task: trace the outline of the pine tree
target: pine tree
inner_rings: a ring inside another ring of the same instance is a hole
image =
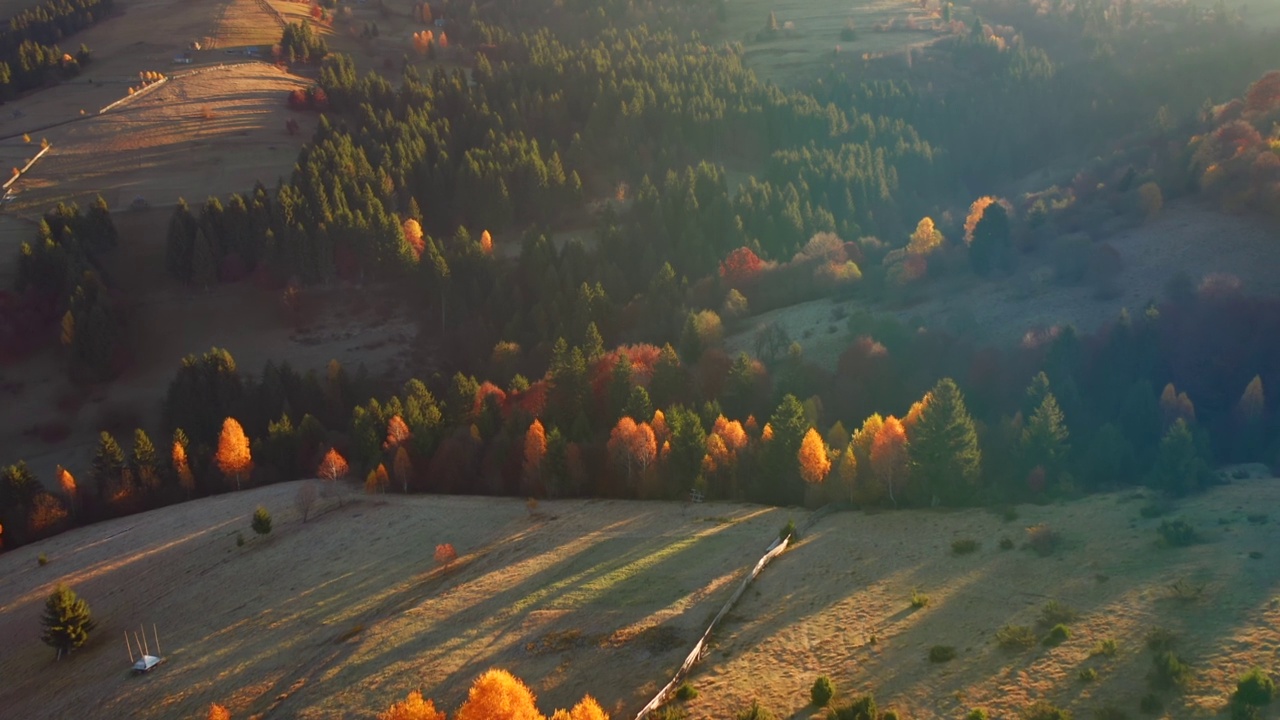
[[[686,376],[676,352],[670,344],[665,344],[655,364],[649,390],[653,402],[656,407],[667,407],[683,399],[686,391]]]
[[[99,442],[92,463],[92,477],[96,493],[99,500],[109,497],[120,485],[125,464],[124,454],[114,437],[104,430],[100,435]]]
[[[265,507],[259,505],[252,516],[251,527],[256,534],[261,535],[265,535],[270,533],[272,529],[272,519],[270,514]]]
[[[218,261],[211,241],[202,227],[197,229],[193,245],[191,282],[198,287],[206,290],[217,283],[218,275]]]
[[[1185,420],[1179,418],[1174,422],[1161,441],[1156,462],[1152,470],[1148,484],[1175,497],[1183,496],[1201,489],[1208,483],[1211,476],[1210,468],[1202,456],[1189,426]]]
[[[615,423],[621,417],[630,398],[633,385],[633,369],[629,355],[624,351],[620,351],[618,355],[611,373],[608,394],[608,401],[609,423]],[[644,422],[648,414],[631,417]]]
[[[158,489],[160,480],[159,466],[156,449],[144,430],[137,428],[134,433],[134,444],[130,462],[130,467],[136,479],[145,487],[152,491]]]
[[[65,654],[84,645],[96,625],[92,618],[88,603],[76,595],[66,584],[59,584],[46,601],[46,607],[42,620],[44,630],[41,640],[56,650],[56,658],[59,659]]]
[[[639,419],[648,418],[652,416],[653,412],[652,404],[647,390],[643,386],[637,385],[633,385],[630,390],[627,401],[622,411],[621,415]]]
[[[974,270],[978,275],[987,276],[994,270],[1008,271],[1012,269],[1013,256],[1010,223],[1007,210],[1001,202],[991,202],[984,210],[973,230],[969,251],[970,260]]]
[[[1021,445],[1025,469],[1029,471],[1037,467],[1042,468],[1051,481],[1057,481],[1065,466],[1070,448],[1068,441],[1069,433],[1064,421],[1064,417],[1052,392],[1046,392],[1037,408],[1028,421],[1022,433]]]
[[[974,423],[966,408],[963,395],[952,378],[944,378],[938,382],[926,397],[925,403],[911,432],[910,453],[910,466],[916,485],[927,494],[923,501],[931,502],[935,499],[951,504],[960,503],[972,496],[980,477],[981,455]]]

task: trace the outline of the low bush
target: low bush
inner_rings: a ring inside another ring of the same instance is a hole
[[[265,535],[270,533],[272,529],[272,519],[270,514],[264,506],[258,506],[252,517],[251,526],[255,533],[259,535]]]
[[[1101,656],[1113,657],[1117,654],[1118,650],[1117,640],[1110,638],[1097,641],[1091,651],[1091,656]]]
[[[965,720],[988,720],[989,715],[985,709],[981,708],[974,708],[966,715]]]
[[[1167,499],[1163,497],[1157,497],[1152,499],[1139,510],[1141,517],[1148,519],[1152,519],[1161,517],[1169,512],[1173,509],[1172,503]]]
[[[1056,625],[1065,624],[1072,622],[1078,617],[1078,612],[1073,608],[1055,600],[1051,600],[1042,607],[1038,624],[1042,627],[1052,627]]]
[[[1262,710],[1256,706],[1240,703],[1230,703],[1230,716],[1231,720],[1264,720],[1264,716]]]
[[[1248,553],[1248,557],[1255,560],[1263,558],[1263,553],[1259,551],[1251,551]]]
[[[1072,714],[1068,711],[1057,707],[1043,700],[1035,703],[1022,709],[1019,716],[1024,720],[1072,720]]]
[[[648,716],[653,720],[686,720],[687,714],[684,709],[671,705],[664,705]]]
[[[1238,680],[1236,690],[1232,698],[1234,703],[1256,706],[1268,705],[1275,696],[1275,684],[1272,678],[1262,669],[1258,667],[1253,667]]]
[[[1163,545],[1171,547],[1185,547],[1191,545],[1198,541],[1198,536],[1194,528],[1184,518],[1178,518],[1171,521],[1163,520],[1157,531]]]
[[[999,542],[999,546],[1001,550],[1010,550],[1014,549],[1015,545],[1014,541],[1006,536],[1001,538]]]
[[[848,704],[831,708],[828,714],[828,720],[876,720],[881,717],[873,695],[869,694],[858,698]]]
[[[698,691],[690,682],[686,681],[679,686],[675,692],[675,697],[677,701],[686,702],[695,698],[698,696]]]
[[[886,710],[880,714],[880,720],[899,720],[899,716],[896,710],[889,709],[891,710]]]
[[[1129,716],[1125,711],[1111,705],[1106,705],[1095,710],[1093,714],[1094,720],[1128,720]]]
[[[757,700],[753,700],[751,707],[736,714],[737,720],[774,720],[774,715],[769,711],[761,706]]]
[[[1268,514],[1264,513],[1255,513],[1246,515],[1247,521],[1251,524],[1266,524],[1269,518]]]
[[[1065,625],[1059,624],[1052,627],[1042,640],[1041,643],[1045,646],[1056,646],[1070,638],[1071,634],[1069,628]]]
[[[813,684],[810,691],[811,701],[814,706],[819,707],[826,707],[834,696],[835,692],[834,685],[828,676],[823,675],[818,677]]]
[[[1191,672],[1189,667],[1173,650],[1165,650],[1155,654],[1152,659],[1152,669],[1148,676],[1149,683],[1156,688],[1181,688],[1186,684],[1190,677]]]
[[[971,539],[960,539],[953,542],[951,546],[953,554],[958,555],[964,555],[976,552],[979,546],[978,541]]]
[[[936,663],[941,663],[949,661],[956,657],[956,651],[953,646],[935,645],[930,650],[928,656],[930,661]]]
[[[1098,671],[1094,668],[1082,668],[1077,675],[1082,682],[1090,682],[1095,681],[1098,677]]]
[[[1177,635],[1168,629],[1162,627],[1158,627],[1153,629],[1147,634],[1145,642],[1148,649],[1154,652],[1160,652],[1170,650],[1177,644]]]
[[[911,607],[915,609],[925,608],[929,603],[929,596],[921,593],[917,589],[913,589],[910,601]]]
[[[1038,555],[1043,557],[1051,555],[1056,551],[1060,543],[1060,537],[1045,522],[1026,528],[1028,546]]]
[[[779,540],[785,540],[796,532],[796,527],[793,519],[788,519],[787,523],[782,528],[779,533]]]
[[[1139,708],[1142,713],[1152,715],[1158,715],[1162,713],[1164,708],[1163,702],[1158,696],[1153,693],[1149,693],[1141,698],[1139,702]]]
[[[48,564],[48,559],[45,553],[40,553],[37,558],[38,565],[42,567]]]
[[[1011,650],[1027,649],[1036,645],[1037,639],[1031,628],[1024,626],[1005,625],[996,634],[997,643],[1001,648]]]

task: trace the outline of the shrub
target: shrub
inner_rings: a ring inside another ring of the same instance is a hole
[[[1230,706],[1230,716],[1231,720],[1264,720],[1263,713],[1258,707],[1242,703],[1233,702]]]
[[[979,545],[977,541],[972,539],[960,539],[953,542],[951,546],[953,554],[958,555],[963,555],[973,553],[978,549]]]
[[[1092,682],[1098,678],[1098,673],[1096,669],[1092,668],[1082,668],[1078,674],[1079,679],[1084,682]]]
[[[1165,650],[1155,654],[1152,659],[1152,669],[1148,676],[1148,680],[1151,685],[1158,688],[1179,688],[1185,685],[1190,677],[1190,668],[1173,650]]]
[[[774,720],[774,715],[759,704],[758,700],[753,700],[751,707],[736,714],[737,720]]]
[[[675,697],[677,701],[686,702],[695,698],[698,696],[698,691],[690,682],[686,681],[679,686],[675,692]]]
[[[812,704],[817,707],[826,707],[836,692],[833,683],[827,676],[823,675],[818,677],[812,685],[810,693]]]
[[[930,650],[928,656],[930,661],[936,663],[941,663],[949,661],[956,657],[956,651],[953,646],[935,645]]]
[[[1163,703],[1159,697],[1153,693],[1149,693],[1142,697],[1139,703],[1139,709],[1143,714],[1157,715],[1163,712]]]
[[[996,640],[1001,648],[1010,650],[1030,648],[1036,644],[1037,640],[1031,628],[1024,626],[1005,625],[996,634]]]
[[[1046,701],[1042,700],[1024,708],[1020,713],[1021,720],[1072,720],[1072,714],[1068,711],[1057,707]]]
[[[243,547],[245,543],[245,538],[241,532],[237,532],[236,537],[236,543],[238,547]]]
[[[272,529],[272,519],[270,514],[265,507],[259,506],[255,511],[252,518],[251,526],[255,533],[259,535],[265,535],[270,533]]]
[[[1001,517],[1004,522],[1011,522],[1017,520],[1019,516],[1016,507],[1012,506],[1006,506],[1000,510]]]
[[[1124,711],[1109,704],[1095,710],[1093,714],[1094,720],[1128,720],[1128,714]]]
[[[1159,496],[1152,499],[1140,508],[1139,512],[1142,517],[1146,519],[1152,519],[1160,517],[1168,513],[1172,508],[1172,502],[1163,496]]]
[[[894,710],[887,710],[880,714],[880,720],[899,720],[899,714]]]
[[[1250,551],[1247,556],[1251,559],[1260,559],[1263,557],[1263,553],[1260,551]]]
[[[447,565],[451,563],[458,557],[455,549],[451,543],[437,544],[434,554],[434,559],[437,564],[442,565]]]
[[[929,596],[921,593],[917,589],[913,589],[910,601],[911,607],[915,609],[919,609],[928,605],[929,601]]]
[[[1071,634],[1069,628],[1065,625],[1061,624],[1057,624],[1050,629],[1041,642],[1046,646],[1055,646],[1060,644],[1070,638]]]
[[[1056,625],[1069,623],[1074,621],[1078,616],[1078,612],[1073,608],[1055,600],[1050,600],[1042,609],[1040,614],[1039,623],[1042,627],[1051,627]]]
[[[1194,544],[1198,539],[1197,533],[1191,525],[1183,518],[1178,518],[1171,521],[1163,520],[1157,531],[1163,544],[1172,547],[1184,547]]]
[[[1028,545],[1037,555],[1044,556],[1052,555],[1056,550],[1060,542],[1059,536],[1045,522],[1026,528]]]
[[[48,564],[48,559],[45,553],[40,553],[37,558],[38,565],[42,567]]]
[[[1001,550],[1010,550],[1014,549],[1015,545],[1014,541],[1006,536],[1001,538],[999,542],[999,546]]]
[[[876,720],[881,717],[878,711],[873,695],[869,694],[858,698],[849,704],[832,708],[828,715],[828,720]]]
[[[1238,680],[1236,690],[1233,696],[1233,703],[1259,706],[1269,704],[1275,695],[1275,684],[1265,671],[1258,667],[1254,667],[1245,674]]]
[[[685,720],[687,715],[684,709],[671,705],[664,705],[649,716],[654,720]]]
[[[974,708],[966,715],[965,720],[988,720],[988,714],[986,710],[981,708]]]
[[[1269,517],[1267,513],[1254,513],[1246,516],[1248,522],[1252,524],[1266,524]]]
[[[1114,657],[1118,651],[1118,646],[1116,640],[1111,638],[1100,640],[1094,645],[1091,651],[1091,656],[1096,656],[1101,655],[1109,657]]]
[[[785,540],[795,534],[796,527],[793,519],[788,519],[787,524],[779,531],[779,541]]]
[[[1160,652],[1172,649],[1177,642],[1177,638],[1176,634],[1166,628],[1158,627],[1151,630],[1146,637],[1146,645],[1148,649],[1154,652]]]

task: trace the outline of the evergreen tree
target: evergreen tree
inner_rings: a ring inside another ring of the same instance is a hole
[[[629,395],[621,414],[628,417],[642,421],[647,418],[651,418],[653,414],[653,409],[648,392],[644,387],[636,385],[631,387]]]
[[[143,486],[152,491],[158,489],[160,480],[160,467],[156,449],[146,432],[139,427],[134,433],[134,443],[129,465],[135,477]]]
[[[678,497],[691,489],[700,475],[706,444],[706,432],[699,415],[693,410],[680,405],[674,405],[666,412],[666,420],[670,438],[670,452],[667,469],[667,485],[668,497]]]
[[[166,240],[166,268],[170,275],[185,283],[192,282],[193,273],[195,233],[198,224],[184,199],[179,198],[169,224]]]
[[[610,377],[610,382],[608,392],[608,423],[611,427],[623,414],[630,398],[633,385],[633,372],[632,365],[629,355],[624,351],[620,351],[618,355]],[[646,420],[649,415],[631,416],[634,420],[642,422]]]
[[[1132,445],[1117,426],[1111,423],[1105,423],[1094,433],[1084,457],[1081,480],[1087,489],[1125,485],[1132,483],[1136,465]]]
[[[985,209],[973,232],[973,237],[969,247],[970,262],[975,272],[982,276],[986,276],[997,270],[1007,272],[1012,269],[1013,257],[1010,223],[1007,211],[1001,202],[992,202]]]
[[[46,601],[46,608],[41,620],[44,630],[41,638],[44,643],[54,648],[57,660],[71,651],[84,645],[96,625],[92,618],[89,604],[64,584],[59,584]]]
[[[1064,421],[1063,415],[1052,392],[1046,392],[1022,432],[1021,445],[1025,468],[1029,471],[1036,467],[1042,467],[1049,479],[1057,482],[1065,466],[1070,448],[1068,443],[1069,433]]]
[[[656,407],[666,407],[684,399],[687,383],[686,374],[674,349],[670,344],[665,344],[655,364],[649,392]]]
[[[206,290],[217,283],[218,275],[218,260],[211,240],[202,227],[197,229],[193,245],[191,282],[198,287]]]
[[[1149,478],[1148,485],[1177,498],[1204,488],[1211,479],[1211,471],[1200,450],[1186,421],[1180,418],[1169,428],[1160,444],[1157,459]]]
[[[125,467],[125,460],[123,452],[115,439],[109,432],[103,431],[100,436],[93,460],[91,477],[99,501],[110,496],[121,484],[123,471]]]
[[[938,382],[926,397],[925,405],[911,432],[909,451],[910,468],[917,487],[926,492],[925,502],[932,502],[935,498],[952,505],[971,498],[980,477],[981,454],[973,421],[966,408],[962,393],[952,379],[944,378]]]
[[[805,434],[811,427],[805,416],[803,406],[795,396],[789,394],[784,397],[767,422],[773,436],[765,444],[762,451],[760,486],[760,501],[778,505],[797,504],[803,500],[804,487],[800,478],[796,459]]]

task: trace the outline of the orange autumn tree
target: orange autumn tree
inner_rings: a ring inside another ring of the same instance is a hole
[[[486,255],[492,255],[493,249],[493,242],[491,234],[488,230],[484,230],[481,235],[479,242],[482,253]]]
[[[530,491],[539,485],[542,464],[547,452],[547,445],[545,429],[541,421],[536,418],[527,430],[524,445],[523,468],[523,478],[526,484],[526,491]]]
[[[888,416],[877,433],[871,446],[870,461],[873,472],[876,478],[886,490],[891,501],[896,505],[895,487],[905,480],[907,472],[907,434],[902,422],[893,416]]]
[[[616,463],[625,467],[629,481],[633,479],[635,469],[639,469],[642,475],[657,457],[657,447],[655,434],[651,426],[645,423],[636,423],[632,418],[625,416],[620,419],[611,432],[607,445],[610,456]]]
[[[215,461],[219,469],[228,480],[234,480],[236,489],[240,489],[242,477],[253,469],[249,441],[239,422],[229,416],[224,421],[220,435]]]
[[[412,218],[404,220],[403,227],[403,233],[406,240],[413,249],[415,258],[420,258],[425,248],[424,235],[419,222]]]
[[[175,438],[172,446],[171,455],[172,466],[180,487],[190,495],[195,489],[194,477],[188,462],[186,448],[182,437]]]
[[[387,711],[379,715],[379,720],[446,720],[446,713],[437,710],[431,700],[425,700],[419,690],[411,691],[405,701],[392,704]]]
[[[524,683],[505,670],[490,669],[478,677],[470,688],[467,699],[455,714],[455,720],[546,720],[537,709],[534,694]]]
[[[231,720],[231,715],[228,709],[223,706],[213,702],[210,707],[206,717],[207,720]]]
[[[76,482],[71,473],[59,464],[56,469],[56,474],[59,486],[66,498],[68,506],[72,508],[73,512],[78,500],[78,490]]]
[[[817,484],[822,483],[830,472],[831,464],[824,441],[815,429],[811,427],[803,438],[797,454],[800,474],[804,481],[811,484]]]
[[[326,490],[333,494],[337,486],[337,481],[348,473],[349,467],[344,457],[331,447],[322,458],[317,470],[317,475],[325,482]]]
[[[559,709],[552,715],[551,720],[609,720],[609,716],[592,696],[588,695],[569,711]]]

